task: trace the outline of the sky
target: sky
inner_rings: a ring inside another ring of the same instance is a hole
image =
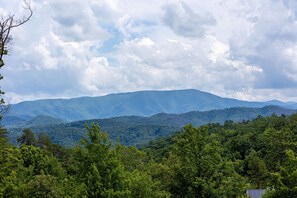
[[[205,1],[189,0],[37,0],[30,0],[34,14],[29,22],[12,31],[13,44],[10,48],[10,55],[4,58],[6,65],[0,71],[4,78],[1,82],[1,89],[5,91],[5,100],[9,103],[47,98],[67,98],[83,96],[98,96],[114,93],[148,90],[198,89],[224,97],[255,101],[277,100],[297,102],[297,0],[209,0]],[[16,18],[26,15],[20,0],[0,0],[0,15],[15,14]]]

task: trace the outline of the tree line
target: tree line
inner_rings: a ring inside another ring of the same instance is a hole
[[[72,148],[68,148],[52,143],[51,139],[46,135],[39,134],[37,139],[31,129],[24,129],[18,140],[19,146],[12,145],[8,140],[6,129],[0,126],[0,197],[6,198],[31,197],[55,198],[84,197],[101,197],[105,198],[118,197],[200,197],[204,198],[229,197],[244,197],[246,189],[253,188],[262,188],[266,189],[265,197],[275,198],[280,197],[286,198],[297,197],[297,114],[289,116],[284,116],[259,117],[252,121],[245,121],[238,123],[228,121],[223,124],[210,124],[199,127],[187,126],[172,136],[154,141],[140,148],[123,146],[118,142],[111,142],[108,137],[108,133],[101,131],[100,127],[96,125],[86,126],[88,137],[81,139],[80,144]],[[8,51],[7,47],[11,40],[10,30],[27,22],[33,14],[29,1],[24,0],[25,9],[29,11],[28,16],[18,20],[13,15],[0,19],[0,70],[4,65],[3,56],[7,55]],[[0,99],[0,113],[5,112],[4,100]],[[0,89],[0,98],[4,93]],[[0,80],[4,77],[0,76]]]
[[[289,116],[284,116],[259,117],[252,121],[245,121],[238,123],[228,121],[223,124],[210,124],[199,127],[187,126],[172,136],[156,140],[139,148],[124,146],[117,142],[111,142],[108,137],[108,133],[101,131],[100,127],[96,125],[86,126],[88,137],[81,139],[80,144],[72,148],[66,148],[52,142],[48,136],[40,134],[36,138],[30,129],[24,129],[18,140],[19,145],[15,146],[9,143],[5,129],[1,128],[0,139],[0,197],[244,197],[247,189],[266,189],[265,197],[297,197],[297,114]]]

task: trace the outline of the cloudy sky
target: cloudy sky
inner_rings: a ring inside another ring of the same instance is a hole
[[[267,100],[276,99],[286,101],[297,101],[297,0],[209,0],[205,1],[189,0],[50,0],[31,0],[34,14],[30,21],[12,32],[14,40],[9,56],[5,58],[6,65],[1,71],[5,78],[1,83],[1,87],[6,93],[6,100],[10,103],[26,100],[45,98],[65,98],[83,96],[95,96],[121,92],[145,90],[199,89],[222,96],[248,100]],[[19,0],[0,0],[0,15],[15,13],[20,17],[26,14]]]

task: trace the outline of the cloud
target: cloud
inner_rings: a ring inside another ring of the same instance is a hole
[[[188,37],[202,37],[205,33],[207,29],[207,26],[211,26],[216,24],[216,21],[211,14],[201,15],[198,14],[193,11],[185,2],[180,1],[177,3],[170,3],[163,6],[164,15],[163,16],[163,22],[168,26],[177,34]]]
[[[268,4],[262,4],[261,11],[257,14],[259,15],[258,20],[249,31],[249,34],[236,35],[230,42],[231,50],[232,55],[237,58],[244,59],[249,64],[257,65],[262,68],[262,74],[254,82],[253,88],[260,89],[275,89],[292,88],[297,86],[296,78],[292,77],[297,75],[296,70],[296,64],[294,60],[295,55],[288,52],[297,44],[296,35],[297,28],[296,23],[292,20],[295,14],[291,9],[289,2],[285,7],[280,1]],[[240,40],[240,42],[236,41]]]
[[[157,42],[148,38],[137,39],[123,43],[118,47],[116,59],[121,67],[121,73],[126,76],[127,87],[131,87],[135,83],[138,88],[147,89],[158,89],[162,86],[162,89],[189,88],[198,87],[205,90],[210,89],[214,92],[221,92],[227,89],[236,89],[241,90],[250,87],[253,83],[255,76],[261,74],[262,70],[256,66],[248,65],[241,61],[234,60],[230,60],[228,47],[213,37],[206,37],[208,38],[194,41],[186,39],[180,41],[172,39],[168,39],[161,42]]]
[[[13,31],[14,43],[12,47],[11,56],[5,58],[6,65],[1,72],[5,78],[0,86],[6,91],[6,95],[12,102],[21,99],[64,97],[73,97],[85,95],[101,95],[110,93],[130,91],[154,89],[158,90],[192,88],[204,90],[227,97],[235,97],[240,99],[259,100],[273,99],[296,100],[297,77],[297,28],[296,17],[297,5],[294,0],[271,1],[267,0],[262,1],[226,0],[222,1],[212,0],[202,2],[191,0],[187,1],[127,0],[90,0],[86,1],[74,0],[53,0],[49,1],[33,0],[34,14],[32,19],[26,24]],[[19,16],[24,14],[17,0],[5,1],[1,0],[1,10],[14,13],[20,11]]]
[[[97,23],[97,19],[89,5],[82,1],[53,1],[50,5],[50,9],[52,14],[52,18],[56,23],[53,29],[55,33],[62,37],[64,41],[76,41],[76,42],[88,40],[91,41],[96,41],[105,39],[108,37],[108,33],[101,28],[99,23]]]
[[[290,16],[292,17],[289,17],[293,20],[297,20],[297,2],[293,0],[282,0],[283,3],[290,12],[291,12]]]
[[[90,60],[89,64],[82,74],[81,77],[82,77],[81,84],[86,90],[88,92],[92,94],[93,95],[95,95],[101,92],[102,93],[107,93],[111,90],[116,91],[121,84],[125,84],[124,77],[117,69],[110,66],[106,57],[95,57],[91,60]]]

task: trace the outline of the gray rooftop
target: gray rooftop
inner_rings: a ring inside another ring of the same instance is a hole
[[[247,193],[247,197],[252,198],[262,198],[263,194],[265,193],[265,189],[250,189],[245,193]]]

